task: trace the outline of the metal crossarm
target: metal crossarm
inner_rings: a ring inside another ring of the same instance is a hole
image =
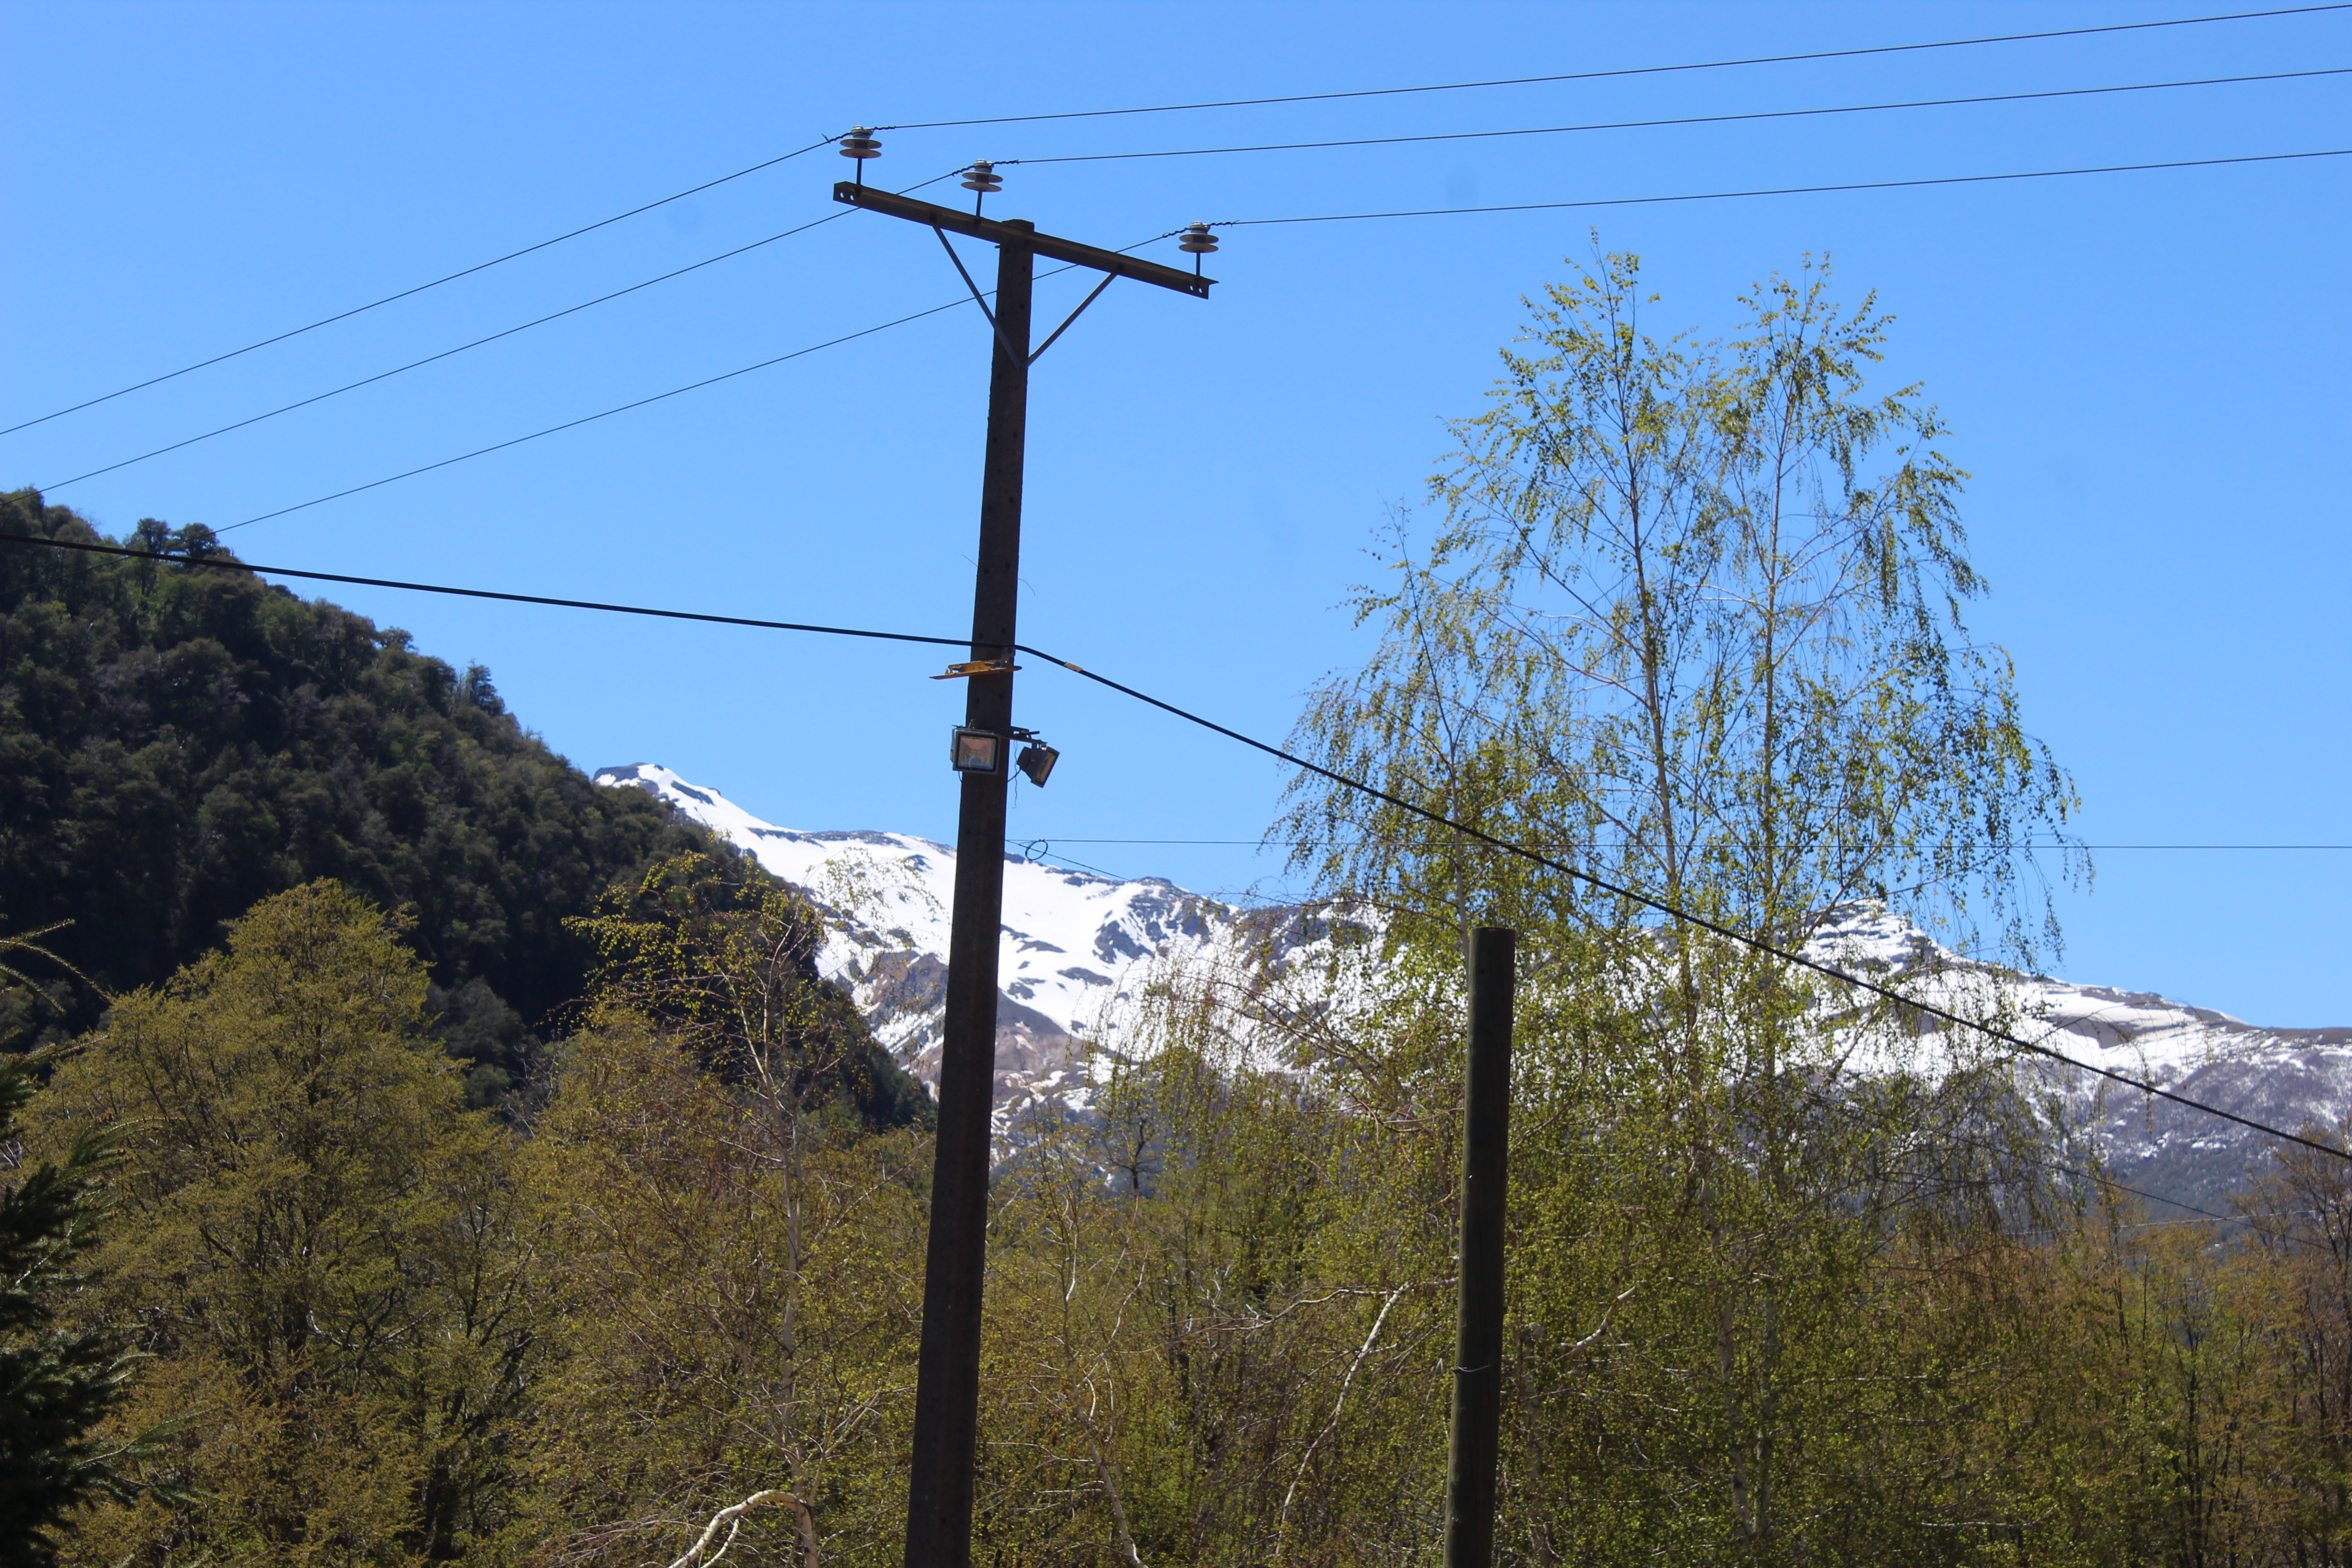
[[[1215,280],[1097,247],[1014,226],[952,208],[841,181],[834,185],[834,198],[838,202],[1001,245],[1011,244],[1025,247],[1037,255],[1205,299]]]

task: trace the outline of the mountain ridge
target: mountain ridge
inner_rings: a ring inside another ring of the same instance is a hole
[[[1832,910],[1805,954],[1865,973],[1903,975],[1920,1000],[2008,1016],[2020,1037],[2284,1131],[2338,1126],[2352,1110],[2352,1027],[2273,1028],[2158,994],[2020,973],[1954,953],[1898,913],[1868,902]],[[1039,1108],[1085,1113],[1095,1088],[1085,1047],[1102,1036],[1107,1014],[1134,1004],[1153,962],[1206,959],[1240,934],[1295,949],[1320,939],[1312,924],[1288,933],[1264,917],[1154,878],[1127,881],[1008,856],[998,1020],[997,1125],[1001,1146],[1017,1144],[1020,1117]],[[875,1034],[917,1078],[934,1086],[954,849],[931,840],[870,830],[806,832],[779,827],[656,763],[598,770],[599,784],[642,789],[754,856],[773,874],[811,892],[837,925],[818,968],[856,1000]],[[2116,1179],[2160,1198],[2205,1207],[2222,1203],[2262,1153],[2260,1134],[2191,1109],[2126,1089],[2093,1073],[2027,1057],[2019,1065],[2060,1103],[2068,1128],[2091,1139]],[[1930,1052],[1951,1055],[1937,1028],[1923,1029]]]

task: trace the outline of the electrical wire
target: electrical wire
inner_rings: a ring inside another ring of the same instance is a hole
[[[298,327],[29,420],[0,429],[0,436],[6,436],[256,351],[493,268],[835,143],[837,137],[826,138],[554,237]]]
[[[520,324],[268,411],[38,488],[53,491],[286,414],[485,345],[761,247],[836,220],[854,209],[845,207],[825,216]]]
[[[840,207],[824,216],[508,329],[183,440],[58,481],[36,488],[50,491],[132,465],[350,392],[562,318],[808,231],[847,216],[855,208]],[[896,193],[905,195],[952,176],[961,169],[941,174]]]
[[[1274,746],[1030,645],[1013,644],[1013,648],[1296,767],[1617,898],[1860,991],[1870,993],[1911,1012],[1982,1035],[2021,1052],[2042,1058],[2276,1139],[2352,1163],[2352,1152],[2290,1132],[2037,1044],[1822,963],[1492,835]],[[798,631],[968,648],[969,639],[772,621],[346,575],[247,563],[225,556],[177,555],[95,543],[0,533],[0,541],[93,554],[434,594],[759,628]]]
[[[2312,5],[1983,37],[1685,63],[1425,85],[1177,103],[1142,107],[905,122],[875,128],[880,130],[915,130],[1112,117],[1372,98],[1614,79],[1885,55],[2326,13],[2352,9],[2352,3]]]
[[[992,160],[992,167],[1086,163],[1395,145],[1795,119],[1959,106],[1969,106],[2226,85],[2270,82],[2352,74],[2352,68],[2325,68],[2264,74],[1862,104],[1506,129],[1162,150],[1073,154]]]
[[[2352,155],[2352,147],[2286,153],[2007,173],[1836,184],[1798,187],[1775,187],[1663,195],[1224,220],[1211,222],[1209,227],[1251,226],[1444,216],[1573,209],[1727,200],[1758,197],[1916,188],[2323,159]]]
[[[1796,952],[1492,835],[1254,738],[1033,647],[1015,644],[1016,650],[1058,665],[1087,679],[1276,758],[1282,763],[1383,802],[1435,825],[1682,923],[1895,1004],[1912,1013],[1977,1032],[2018,1050],[2085,1071],[2142,1092],[2351,1163],[2352,1153],[2267,1125],[2096,1064],[2076,1058]]]
[[[229,524],[216,531],[217,534],[296,512],[553,435],[735,378],[973,302],[970,294],[956,300],[657,394],[449,458]],[[1039,281],[1072,268],[1073,263],[1037,274]]]
[[[1450,839],[1411,840],[1393,838],[1318,839],[1221,838],[1056,837],[1053,843],[1182,847],[1266,847],[1308,848],[1382,846],[1404,848],[1450,847]],[[2074,844],[2055,842],[2003,847],[2013,853],[2074,848],[2101,851],[2160,850],[2218,851],[2352,851],[2352,844]],[[1570,840],[1542,847],[1572,848],[1581,847],[1581,841]]]
[[[228,524],[215,531],[221,533],[302,510],[562,432],[720,383],[969,303],[969,299],[961,299],[648,396],[509,439]]]
[[[1391,145],[1800,118],[2277,81],[2352,74],[2352,68],[2325,68],[2288,72],[1855,105],[1500,130],[1155,151],[1060,155],[994,161],[996,167]],[[843,208],[825,216],[487,336],[156,448],[37,487],[46,491],[58,489],[268,420],[561,319],[838,220],[850,209]],[[944,174],[898,193],[908,194],[950,176]]]
[[[2352,148],[2147,163],[1657,196],[1291,217],[1218,220],[1212,227],[1314,223],[1392,217],[1445,216],[1666,203],[1957,184],[2352,156]],[[611,408],[226,525],[220,533],[293,513],[606,418],[953,309],[970,300],[961,299]],[[1122,248],[1122,254],[1183,231],[1172,230]]]
[[[895,123],[879,129],[906,130],[1020,123],[1323,101],[1633,77],[1943,49],[2308,15],[2352,9],[2352,0],[2340,3],[1895,45],[1519,78],[1111,109]],[[516,259],[834,144],[839,136],[831,136],[536,243],[319,320],[1,429],[5,436],[229,360]]]
[[[2352,9],[2352,0],[2339,3],[1916,43],[1519,78],[1101,110],[894,123],[878,129],[907,130],[1021,123],[1334,100],[1622,78],[1902,53],[2309,15]],[[237,348],[1,429],[0,436],[13,434],[316,330],[539,251],[835,143],[839,135],[830,135],[799,148],[536,243]]]
[[[141,551],[82,542],[0,533],[1,542],[186,566],[198,566],[436,595],[773,630],[781,630],[968,648],[969,639],[732,616],[341,574],[270,565],[257,565],[224,556],[183,555]]]

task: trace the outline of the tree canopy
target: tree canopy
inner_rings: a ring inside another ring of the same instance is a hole
[[[70,921],[44,942],[110,993],[157,983],[219,942],[224,924],[264,898],[323,877],[411,918],[452,1047],[478,1064],[477,1099],[492,1098],[520,1068],[526,1033],[581,994],[595,947],[565,920],[585,912],[604,889],[670,855],[712,848],[709,836],[638,791],[604,789],[521,727],[478,665],[462,669],[415,650],[406,633],[232,571],[0,545],[0,918],[19,931]],[[45,1016],[22,985],[6,994],[15,1032],[67,1033],[96,1020],[101,998],[28,962],[22,972],[51,981],[64,1016]],[[105,542],[75,513],[24,490],[0,496],[0,532]],[[208,530],[144,521],[128,542],[135,548],[226,556]]]

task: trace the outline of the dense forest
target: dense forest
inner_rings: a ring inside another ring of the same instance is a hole
[[[407,634],[237,573],[16,546],[0,550],[0,923],[16,932],[64,923],[42,942],[91,984],[52,984],[47,1004],[21,984],[0,993],[0,1034],[57,1039],[95,1021],[104,995],[157,984],[220,942],[225,923],[266,897],[326,877],[403,917],[429,970],[438,1031],[469,1068],[476,1102],[494,1102],[519,1079],[558,1011],[581,997],[594,950],[568,922],[610,885],[673,855],[712,849],[707,835],[638,792],[604,790],[521,728],[478,665],[460,670],[412,648]],[[100,535],[69,510],[22,491],[0,495],[0,533],[97,541]],[[173,530],[150,520],[124,542],[135,549],[233,559],[201,525]]]
[[[1091,1106],[1044,1127],[991,1183],[973,1555],[989,1568],[1413,1565],[1443,1559],[1460,1164],[1464,936],[1480,923],[1519,931],[1497,1561],[1519,1568],[1655,1563],[2317,1567],[2352,1563],[2352,1166],[2342,1125],[2254,1162],[2226,1220],[2145,1214],[2031,1065],[1720,933],[1802,942],[1836,901],[1871,896],[1919,914],[1960,950],[2025,961],[2057,934],[2021,841],[2065,841],[2074,786],[2024,724],[2016,673],[1960,616],[1977,595],[1941,421],[1913,392],[1866,390],[1886,319],[1832,300],[1821,268],[1759,286],[1729,340],[1650,336],[1638,261],[1610,256],[1538,299],[1499,385],[1355,603],[1371,652],[1311,692],[1292,744],[1382,796],[1300,776],[1280,831],[1341,913],[1308,948],[1157,963],[1102,1032]],[[264,1563],[656,1568],[899,1562],[931,1166],[926,1109],[815,970],[821,911],[625,791],[600,795],[522,732],[488,688],[357,619],[221,570],[72,560],[4,542],[7,965],[27,1055],[0,1064],[0,1561],[131,1568]],[[1581,885],[1425,828],[1400,801],[1575,858]],[[476,984],[541,1042],[497,1055],[461,1027]],[[0,532],[84,529],[22,495]],[[1628,887],[1705,913],[1712,927],[1659,919]],[[206,535],[142,524],[142,542],[215,551]],[[1996,994],[1953,1004],[2013,1029]]]

